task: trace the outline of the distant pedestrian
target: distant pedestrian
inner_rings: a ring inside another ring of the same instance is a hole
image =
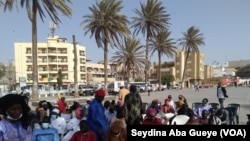
[[[195,92],[197,92],[198,91],[199,93],[199,85],[195,85]]]
[[[152,90],[150,85],[147,85],[148,96],[150,96],[150,94],[151,90]]]
[[[228,97],[227,93],[226,88],[221,85],[221,82],[219,82],[217,88],[217,97],[219,101],[220,107],[223,108],[224,108],[224,102],[225,98],[229,98]]]

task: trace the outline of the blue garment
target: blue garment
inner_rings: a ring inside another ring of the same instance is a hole
[[[87,122],[88,124],[89,129],[95,132],[97,136],[97,140],[100,141],[104,141],[104,138],[108,130],[108,123],[107,121],[104,113],[105,111],[104,107],[101,102],[98,102],[97,99],[94,99],[90,104],[88,110]],[[99,131],[97,130],[101,130],[101,134]]]
[[[31,141],[32,137],[32,131],[31,126],[27,126],[29,127],[26,129],[22,128],[22,126],[20,122],[16,123],[18,124],[12,124],[8,119],[4,119],[0,121],[0,141]]]
[[[195,109],[194,114],[199,117],[202,117],[202,111],[205,110],[209,111],[212,107],[210,106],[212,105],[206,104],[202,104],[200,105]]]
[[[53,128],[49,128],[45,129],[41,128],[42,129],[35,129],[33,132],[33,141],[59,141],[59,135],[57,129]]]

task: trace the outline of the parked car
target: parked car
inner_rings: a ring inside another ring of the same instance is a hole
[[[95,94],[95,90],[93,86],[87,85],[78,85],[78,94],[81,96],[93,96]],[[74,89],[71,89],[71,93],[69,94],[74,95],[75,92]]]
[[[95,90],[93,86],[87,85],[79,85],[79,95],[88,96],[93,96],[95,94]]]
[[[171,89],[180,89],[180,87],[176,85],[172,85],[168,88]]]

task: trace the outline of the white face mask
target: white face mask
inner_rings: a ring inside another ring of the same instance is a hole
[[[49,123],[42,123],[42,128],[46,129],[49,128]]]
[[[53,120],[57,119],[57,115],[51,115],[51,119]]]
[[[22,114],[19,114],[21,115],[17,118],[14,118],[7,114],[7,117],[6,118],[10,120],[19,120],[22,116]]]

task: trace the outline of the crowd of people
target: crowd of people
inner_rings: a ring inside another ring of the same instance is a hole
[[[119,141],[127,141],[127,125],[164,125],[177,124],[171,122],[176,115],[185,115],[189,118],[185,125],[210,125],[215,124],[216,120],[211,120],[212,115],[217,114],[218,117],[225,117],[225,122],[222,120],[221,124],[228,124],[228,115],[224,115],[225,111],[213,112],[211,110],[212,108],[207,98],[202,99],[201,104],[194,109],[189,106],[187,100],[183,95],[179,95],[178,100],[174,100],[171,95],[168,95],[163,104],[157,99],[152,100],[148,107],[144,107],[142,100],[136,85],[131,85],[128,90],[125,86],[121,86],[117,101],[113,100],[105,100],[105,90],[101,88],[96,90],[94,100],[87,99],[85,103],[79,103],[78,101],[74,101],[72,105],[67,105],[65,97],[59,97],[55,104],[51,104],[51,102],[44,100],[40,102],[33,113],[22,95],[9,94],[0,98],[0,113],[2,116],[0,123],[0,140],[9,141]],[[171,113],[171,117],[166,116]],[[220,104],[224,104],[221,101]]]

